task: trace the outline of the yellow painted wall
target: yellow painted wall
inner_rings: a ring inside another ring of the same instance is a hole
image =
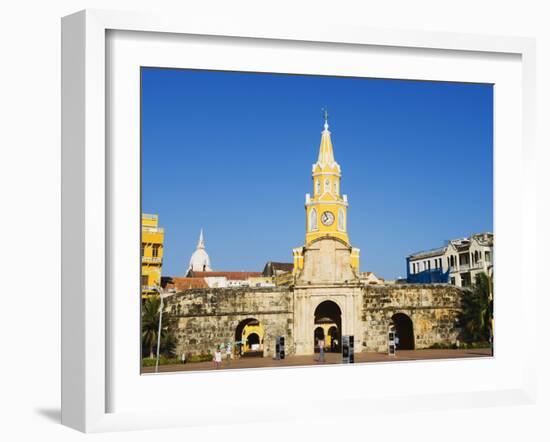
[[[247,343],[248,336],[254,333],[258,335],[260,344],[260,350],[263,350],[263,341],[265,332],[263,327],[260,322],[258,325],[246,325],[243,329],[242,336],[241,340],[245,342],[244,351],[249,351],[250,349]]]
[[[324,335],[325,348],[330,348],[332,338],[329,334],[329,331],[331,327],[337,327],[335,323],[326,323],[322,324],[315,324],[314,331],[319,327],[323,329]]]

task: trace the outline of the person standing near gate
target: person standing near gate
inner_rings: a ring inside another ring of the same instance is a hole
[[[324,339],[320,338],[318,342],[319,350],[319,362],[325,362],[324,345]]]
[[[229,341],[226,346],[226,357],[227,365],[231,365],[232,351],[232,345]]]
[[[215,367],[216,369],[220,368],[222,360],[222,357],[221,352],[219,347],[215,349],[214,356],[214,361]]]

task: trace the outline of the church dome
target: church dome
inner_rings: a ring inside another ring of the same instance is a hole
[[[189,270],[200,272],[205,271],[211,271],[210,263],[210,259],[205,249],[203,234],[202,228],[201,230],[196,250],[192,254],[189,265]]]

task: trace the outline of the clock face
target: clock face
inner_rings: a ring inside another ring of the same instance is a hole
[[[321,216],[321,222],[326,226],[328,226],[332,225],[335,219],[335,217],[333,213],[329,211],[325,211]]]

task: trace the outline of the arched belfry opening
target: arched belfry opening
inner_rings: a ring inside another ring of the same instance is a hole
[[[415,348],[414,335],[413,323],[410,317],[403,313],[398,313],[393,315],[391,319],[395,328],[396,333],[399,339],[399,342],[397,346],[397,350],[412,350]]]
[[[319,353],[319,343],[321,339],[324,343],[324,349],[328,352],[340,352],[341,344],[342,313],[340,308],[335,302],[328,300],[320,303],[315,310],[314,315],[314,328],[313,332],[314,338],[314,351]]]
[[[264,349],[264,329],[261,323],[255,318],[247,318],[247,319],[240,321],[235,330],[235,342],[240,353],[245,357],[263,357]]]

